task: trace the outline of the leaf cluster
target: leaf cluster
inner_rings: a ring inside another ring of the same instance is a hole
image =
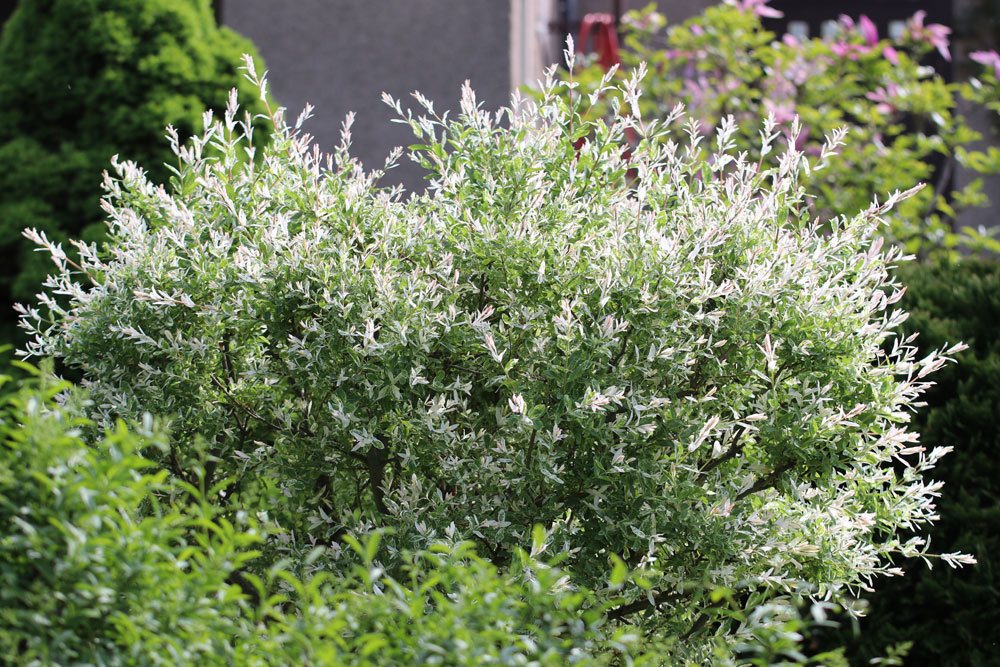
[[[377,562],[378,534],[347,542],[358,558],[357,566],[334,577],[326,573],[300,581],[278,562],[257,575],[250,571],[263,533],[244,513],[227,511],[205,500],[214,490],[185,485],[157,468],[143,455],[165,447],[163,436],[119,424],[93,439],[84,435],[94,429],[75,406],[87,404],[84,394],[42,376],[20,383],[0,401],[0,657],[5,664],[240,665],[324,664],[329,665],[478,664],[599,665],[618,657],[627,664],[653,664],[638,656],[635,633],[603,628],[601,611],[587,591],[570,586],[564,572],[522,551],[513,574],[504,574],[474,554],[470,544],[435,544],[430,550],[409,555],[398,579],[389,578]]]

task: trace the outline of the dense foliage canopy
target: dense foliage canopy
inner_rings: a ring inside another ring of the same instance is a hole
[[[347,540],[360,565],[332,576],[318,575],[302,582],[276,565],[251,574],[261,533],[243,511],[225,511],[206,500],[216,490],[180,483],[141,455],[167,447],[165,439],[149,431],[150,421],[135,434],[121,424],[92,439],[83,434],[96,431],[74,405],[85,405],[85,396],[74,391],[59,405],[52,398],[70,387],[42,378],[23,383],[0,399],[0,660],[6,664],[195,665],[479,665],[491,660],[504,664],[603,665],[615,655],[629,664],[638,652],[635,633],[602,629],[602,614],[587,591],[567,585],[565,573],[538,560],[543,543],[540,537],[534,554],[520,552],[509,576],[474,555],[469,544],[435,544],[431,550],[407,556],[400,579],[389,578],[377,565],[378,534],[361,541]],[[754,647],[763,656],[790,642],[779,626]]]
[[[156,185],[132,162],[118,162],[106,181],[107,255],[78,242],[78,264],[39,230],[26,234],[48,250],[57,265],[37,308],[22,308],[30,355],[51,355],[83,375],[99,423],[139,419],[146,409],[169,418],[173,443],[155,457],[177,479],[214,489],[211,499],[275,522],[260,567],[287,556],[303,570],[349,571],[359,562],[345,540],[389,528],[379,563],[395,574],[409,552],[444,541],[473,540],[495,566],[511,567],[536,524],[614,623],[633,622],[669,661],[713,661],[721,644],[738,648],[756,636],[754,617],[784,622],[790,598],[806,594],[836,602],[899,570],[894,561],[928,552],[919,531],[932,519],[940,485],[924,475],[948,449],[920,447],[907,427],[909,409],[956,345],[917,359],[912,344],[894,334],[903,317],[889,269],[901,256],[881,243],[881,216],[912,193],[897,193],[853,216],[815,220],[803,204],[800,175],[826,168],[841,137],[835,133],[814,162],[790,146],[769,167],[736,151],[734,120],[724,119],[704,160],[698,123],[643,121],[636,77],[616,89],[630,113],[611,122],[583,120],[588,99],[563,93],[550,72],[540,103],[518,100],[497,115],[482,110],[467,87],[457,118],[440,117],[426,99],[419,117],[387,99],[418,137],[411,156],[430,171],[431,189],[408,199],[376,185],[379,173],[366,173],[348,156],[349,122],[343,144],[327,159],[274,111],[272,144],[255,147],[234,95],[224,115],[190,143],[173,142],[180,165],[169,190]],[[785,129],[768,122],[762,129],[767,153]],[[626,132],[640,138],[629,156],[622,149]],[[960,554],[940,554],[951,566],[970,560]]]

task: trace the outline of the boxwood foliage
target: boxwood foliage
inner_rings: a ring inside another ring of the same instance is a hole
[[[929,533],[936,549],[965,551],[976,556],[980,565],[956,573],[947,568],[908,567],[908,576],[888,583],[871,600],[871,610],[851,651],[857,659],[873,657],[885,644],[913,641],[909,658],[912,664],[958,665],[998,665],[996,630],[1000,619],[1000,484],[996,470],[1000,452],[1000,438],[996,429],[1000,392],[1000,266],[996,261],[963,261],[953,263],[911,266],[900,272],[900,278],[909,288],[903,303],[912,312],[904,330],[921,333],[918,343],[923,350],[931,350],[949,341],[965,340],[971,349],[961,355],[961,364],[942,371],[935,379],[937,384],[924,396],[928,405],[915,419],[924,439],[952,444],[956,451],[936,470],[935,477],[946,482],[948,491],[939,505],[940,521]]]
[[[254,49],[247,40],[216,24],[208,0],[21,0],[0,36],[0,208],[0,253],[6,259],[0,270],[0,320],[9,334],[15,331],[12,302],[32,299],[46,273],[47,265],[20,236],[26,226],[42,229],[53,238],[86,237],[94,240],[103,234],[97,186],[112,154],[120,154],[142,162],[153,181],[162,182],[170,175],[163,163],[173,159],[162,129],[172,123],[184,137],[200,130],[202,114],[206,108],[223,109],[228,88],[238,86],[243,103],[253,110],[260,107],[255,95],[238,74],[240,55]]]
[[[52,401],[67,385],[44,379],[26,381],[0,399],[0,663],[15,665],[83,664],[102,665],[478,665],[482,664],[595,665],[617,659],[633,665],[637,635],[602,627],[602,609],[587,590],[570,586],[565,573],[540,561],[545,535],[536,532],[535,551],[517,553],[517,565],[506,575],[473,553],[471,544],[434,544],[430,550],[409,555],[398,579],[389,578],[377,564],[378,535],[347,541],[359,564],[336,575],[320,574],[302,582],[278,566],[249,572],[261,535],[242,512],[225,512],[204,500],[216,490],[180,484],[142,455],[165,447],[162,437],[128,430],[120,424],[95,439],[84,436],[95,429],[75,408]],[[767,627],[754,647],[763,656],[788,645],[790,633]],[[636,664],[657,664],[640,656]]]
[[[181,166],[169,190],[157,186],[132,162],[119,162],[106,182],[107,256],[80,242],[78,265],[40,231],[27,232],[57,263],[37,309],[22,308],[28,355],[52,355],[83,374],[101,422],[150,410],[169,417],[176,444],[157,460],[180,479],[190,479],[194,436],[208,443],[207,485],[227,479],[226,501],[271,515],[286,531],[266,544],[268,559],[317,552],[324,568],[348,567],[342,536],[392,527],[382,562],[394,572],[402,552],[439,541],[469,539],[496,565],[508,565],[534,524],[542,524],[583,585],[601,588],[611,556],[637,575],[603,597],[617,601],[610,620],[632,619],[671,647],[670,661],[709,661],[719,638],[738,643],[754,610],[797,592],[837,601],[898,569],[893,561],[927,552],[922,535],[902,538],[898,529],[919,529],[933,518],[939,486],[924,475],[948,449],[919,447],[907,425],[911,405],[957,345],[917,359],[911,342],[893,338],[904,313],[893,305],[901,295],[888,272],[900,254],[881,245],[881,215],[909,193],[896,193],[855,216],[812,221],[803,203],[799,175],[825,166],[840,136],[834,135],[815,161],[789,147],[771,168],[734,151],[735,121],[727,118],[715,134],[713,156],[701,159],[699,127],[675,114],[665,122],[641,119],[638,75],[619,85],[626,111],[610,120],[583,121],[587,97],[563,96],[551,72],[539,103],[519,100],[497,114],[484,111],[466,86],[457,116],[439,116],[428,99],[417,116],[388,99],[417,137],[410,156],[429,170],[429,192],[404,198],[348,157],[348,136],[328,159],[276,111],[271,145],[255,148],[234,100],[222,118],[190,142],[173,144]],[[784,130],[769,122],[762,129],[767,152]],[[626,130],[640,138],[630,157],[622,148]],[[969,559],[949,552],[940,556],[953,566]]]
[[[89,424],[75,410],[57,405],[52,398],[67,386],[44,380],[26,382],[0,400],[0,658],[7,664],[126,664],[143,655],[162,653],[160,661],[179,664],[225,652],[229,637],[240,629],[240,591],[225,580],[253,554],[246,549],[258,539],[252,532],[215,519],[215,508],[194,503],[183,512],[162,503],[156,494],[167,491],[166,473],[156,471],[140,451],[163,445],[158,439],[136,435],[119,424],[89,446],[80,436]]]

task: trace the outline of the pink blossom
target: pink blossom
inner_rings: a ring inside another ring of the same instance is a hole
[[[984,66],[993,68],[996,78],[1000,79],[1000,55],[993,49],[988,51],[975,51],[969,54],[970,59]]]
[[[790,47],[798,47],[800,44],[799,40],[793,35],[789,33],[785,33],[782,39],[784,44]]]
[[[858,59],[860,56],[865,55],[871,52],[870,48],[863,45],[853,44],[839,40],[831,45],[831,49],[835,55],[841,58],[845,57],[853,61]]]
[[[894,84],[889,84],[888,87],[881,87],[871,92],[866,93],[866,98],[877,103],[875,108],[880,113],[887,115],[893,113],[896,109],[894,102],[894,98],[899,96],[899,88]]]
[[[886,46],[883,50],[882,54],[892,65],[897,66],[899,65],[899,54],[894,48],[890,46]]]
[[[868,45],[875,45],[879,41],[877,28],[873,22],[865,15],[861,15],[858,24],[859,30],[862,37]]]
[[[781,18],[785,15],[780,11],[766,5],[769,0],[739,0],[738,6],[743,10],[752,11],[758,16],[766,18]]]
[[[765,100],[765,108],[769,115],[773,116],[776,123],[783,124],[787,123],[794,119],[796,115],[794,105],[790,102],[786,102],[776,103],[771,100]]]
[[[926,11],[920,10],[915,13],[910,22],[909,26],[910,34],[914,40],[926,42],[935,48],[947,61],[951,62],[951,57],[949,49],[949,36],[951,32],[950,28],[941,24],[935,24],[925,25]]]
[[[697,79],[689,78],[684,81],[684,85],[689,101],[689,106],[696,107],[702,104],[705,100],[707,89],[707,83],[703,76]]]
[[[653,11],[654,12],[628,12],[622,19],[623,24],[633,29],[641,31],[656,31],[663,27],[666,23],[666,19],[661,13]]]
[[[842,13],[838,19],[843,33],[854,33],[856,30],[865,41],[864,45],[849,42],[845,39],[840,39],[831,44],[831,48],[835,55],[841,58],[847,58],[851,60],[856,60],[861,56],[871,53],[873,48],[879,41],[877,28],[870,18],[865,15],[861,15],[857,23],[853,18]]]
[[[705,34],[704,28],[700,25],[696,24],[692,24],[690,29],[692,34],[697,36],[701,36]]]
[[[799,55],[788,62],[784,69],[783,75],[785,79],[793,88],[792,96],[794,96],[794,87],[801,86],[805,84],[817,71],[817,63],[813,60],[808,60]],[[826,67],[821,67],[818,69],[823,69]]]
[[[780,60],[776,62],[771,75],[768,80],[769,86],[769,97],[773,100],[782,100],[790,98],[795,98],[797,91],[796,83],[789,78],[789,68],[783,68]]]

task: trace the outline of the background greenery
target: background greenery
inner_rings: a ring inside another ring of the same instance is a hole
[[[13,340],[15,320],[10,306],[16,301],[31,302],[52,265],[49,259],[35,252],[20,232],[26,227],[38,227],[55,239],[78,238],[97,240],[103,235],[99,202],[101,175],[113,155],[141,163],[155,182],[163,182],[170,176],[164,164],[173,159],[163,131],[171,123],[184,138],[200,130],[205,109],[223,110],[230,88],[238,87],[242,105],[253,113],[262,110],[255,90],[238,72],[242,53],[256,54],[251,42],[217,25],[208,0],[21,0],[0,36],[0,255],[6,259],[0,269],[0,340]]]
[[[639,106],[645,120],[666,118],[681,103],[698,123],[704,147],[711,146],[707,136],[727,115],[736,119],[738,145],[756,160],[761,142],[760,121],[769,114],[786,125],[794,116],[802,123],[799,134],[782,127],[781,142],[792,142],[811,156],[820,153],[825,138],[843,127],[847,130],[837,158],[804,179],[812,213],[823,220],[839,215],[851,215],[896,190],[905,190],[923,181],[929,186],[888,214],[887,238],[924,257],[933,254],[954,254],[957,247],[998,252],[1000,243],[985,231],[961,225],[958,215],[963,209],[989,205],[979,176],[958,188],[954,173],[959,164],[972,174],[1000,173],[1000,151],[979,144],[983,136],[970,125],[966,101],[985,103],[996,100],[998,82],[992,68],[977,68],[977,78],[965,83],[951,82],[925,63],[935,48],[947,52],[949,27],[925,23],[918,12],[899,36],[880,35],[868,18],[840,16],[835,36],[801,39],[773,34],[764,27],[765,1],[718,4],[681,23],[672,24],[652,6],[625,15],[621,77],[644,65],[649,68]],[[588,66],[563,74],[580,84],[580,92],[593,92],[605,71],[591,58]],[[613,94],[605,93],[595,112],[608,113]],[[764,160],[777,161],[780,150]]]

